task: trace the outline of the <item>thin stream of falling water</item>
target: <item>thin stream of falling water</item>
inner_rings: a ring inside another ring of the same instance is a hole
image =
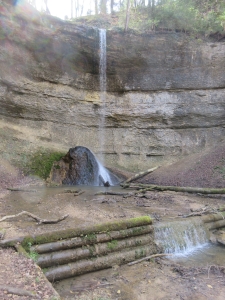
[[[99,70],[100,90],[101,111],[101,114],[99,122],[99,143],[100,153],[99,158],[102,164],[104,165],[104,158],[105,138],[105,114],[106,110],[105,106],[106,94],[107,79],[106,74],[106,29],[99,29]]]

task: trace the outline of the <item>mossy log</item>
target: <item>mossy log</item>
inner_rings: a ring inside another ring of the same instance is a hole
[[[100,243],[109,241],[113,240],[117,240],[133,236],[143,235],[144,234],[150,233],[154,230],[153,229],[152,225],[143,225],[145,226],[140,226],[122,230],[116,231],[112,231],[105,233],[89,234],[81,237],[77,237],[67,240],[60,240],[56,242],[42,244],[40,245],[36,245],[31,247],[30,250],[39,254],[47,253],[50,252],[57,251],[74,248],[88,245],[92,245],[95,243]]]
[[[153,168],[147,170],[147,171],[140,172],[129,178],[122,183],[121,182],[121,186],[122,186],[126,185],[125,186],[129,183],[133,181],[143,177],[148,174],[154,171],[158,168],[158,166]]]
[[[113,240],[107,243],[101,243],[87,246],[87,247],[73,249],[61,251],[45,254],[40,255],[37,260],[38,265],[43,268],[59,265],[66,264],[86,258],[90,259],[94,257],[105,255],[112,252],[119,251],[123,249],[132,247],[141,246],[152,243],[152,237],[149,235],[143,235],[141,236],[128,238],[120,240]]]
[[[221,211],[215,214],[211,214],[203,216],[201,218],[204,223],[208,223],[217,221],[225,219],[225,212]]]
[[[132,185],[126,186],[126,188],[130,187],[131,188],[135,188],[140,190],[138,191],[143,193],[147,191],[157,190],[160,191],[166,191],[185,192],[191,193],[210,194],[225,194],[225,189],[221,188],[209,188],[191,187],[168,186],[150,185],[142,184],[134,184],[136,185]]]
[[[0,247],[14,246],[17,242],[21,243],[23,247],[27,250],[28,244],[32,244],[33,245],[38,244],[42,244],[50,242],[53,242],[64,239],[73,238],[79,236],[83,236],[94,233],[109,232],[111,231],[122,230],[139,226],[148,225],[152,224],[152,219],[148,216],[142,216],[138,217],[124,220],[118,220],[111,222],[100,224],[85,226],[78,228],[54,231],[37,235],[21,237],[16,239],[2,240],[0,242]]]
[[[108,268],[112,267],[114,265],[121,265],[149,255],[157,253],[156,245],[152,245],[148,245],[142,246],[131,249],[118,252],[114,252],[107,255],[91,259],[93,260],[83,260],[65,265],[60,266],[48,269],[45,273],[45,275],[49,281],[53,282],[59,280],[60,280],[90,272]]]
[[[206,226],[208,230],[211,230],[220,228],[225,227],[225,219],[221,219],[223,220],[214,221],[216,222],[207,223]]]

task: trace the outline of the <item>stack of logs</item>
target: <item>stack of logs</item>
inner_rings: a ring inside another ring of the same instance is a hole
[[[52,282],[97,270],[108,268],[114,265],[120,265],[157,253],[158,249],[154,242],[152,221],[149,216],[135,218],[97,225],[42,234],[37,236],[28,236],[14,240],[9,240],[1,241],[1,246],[14,245],[20,243],[20,250],[29,252],[37,255],[37,263],[40,267],[45,269],[45,274],[48,280]]]

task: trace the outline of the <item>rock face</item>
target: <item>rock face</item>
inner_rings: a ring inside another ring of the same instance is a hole
[[[69,185],[86,185],[99,186],[108,183],[108,187],[110,185],[117,184],[118,182],[117,178],[112,174],[112,175],[104,168],[100,164],[96,159],[94,155],[87,147],[78,146],[74,148],[70,148],[68,152],[59,162],[55,162],[52,168],[49,180],[49,182],[53,183]]]
[[[0,48],[0,102],[1,106],[0,135],[1,141],[0,150],[6,158],[10,149],[15,160],[22,160],[20,153],[34,151],[39,147],[66,151],[77,144],[90,148],[95,153],[101,153],[99,138],[103,136],[105,161],[107,165],[134,170],[146,169],[156,165],[176,160],[182,156],[215,144],[225,137],[225,44],[205,42],[194,40],[181,33],[154,33],[143,35],[111,31],[107,31],[107,92],[103,104],[99,89],[99,34],[97,29],[80,26],[51,17],[41,15],[28,6],[12,6],[4,4],[1,11]],[[104,121],[105,131],[101,130],[101,115],[105,116]],[[75,141],[75,145],[71,145],[71,141]]]

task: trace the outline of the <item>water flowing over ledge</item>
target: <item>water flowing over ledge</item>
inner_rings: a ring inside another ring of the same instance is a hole
[[[177,256],[184,256],[193,253],[194,251],[207,245],[209,240],[208,238],[208,234],[201,220],[195,220],[189,219],[187,220],[178,221],[170,222],[164,222],[160,224],[155,224],[155,239],[156,243],[162,247],[165,253],[173,253]]]

